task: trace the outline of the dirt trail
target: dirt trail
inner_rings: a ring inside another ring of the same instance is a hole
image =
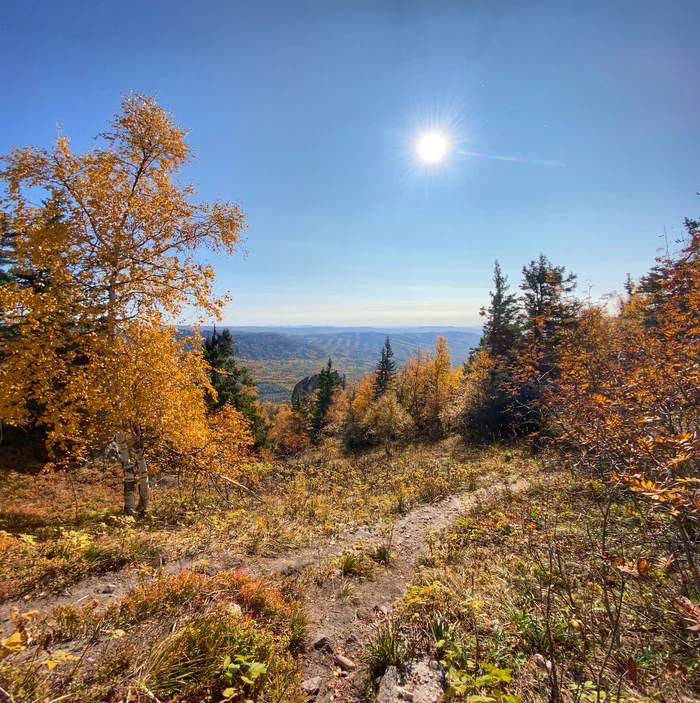
[[[380,571],[370,580],[357,581],[352,602],[339,602],[337,596],[338,581],[308,588],[306,601],[311,643],[323,635],[330,640],[333,652],[315,650],[311,645],[304,657],[302,670],[304,679],[319,677],[323,680],[316,701],[320,703],[333,700],[355,701],[361,699],[363,674],[357,670],[349,674],[341,671],[334,663],[335,654],[341,654],[359,666],[364,644],[377,617],[387,613],[396,599],[406,591],[411,582],[426,542],[427,529],[438,530],[449,525],[464,511],[502,490],[522,491],[528,484],[523,479],[499,482],[472,492],[451,496],[437,504],[425,505],[416,508],[394,523],[393,542],[395,553],[391,566]],[[342,550],[343,545],[337,544],[332,552],[318,552],[315,561],[306,563],[302,559],[292,566],[296,568],[322,562]],[[284,560],[275,560],[280,566]]]
[[[395,600],[406,590],[412,579],[425,544],[427,529],[437,530],[450,524],[462,512],[504,489],[520,491],[528,484],[524,480],[483,477],[481,483],[487,485],[471,492],[453,495],[437,503],[420,505],[394,521],[392,541],[394,556],[390,567],[378,569],[371,580],[353,580],[352,602],[340,602],[337,598],[338,579],[332,579],[319,586],[310,585],[305,589],[307,614],[309,618],[310,642],[322,634],[331,641],[333,654],[309,647],[303,661],[303,678],[322,677],[321,689],[316,699],[318,703],[333,700],[357,701],[361,683],[361,674],[357,671],[349,674],[343,673],[334,664],[335,654],[344,655],[358,664],[364,642],[377,615],[387,611]],[[260,557],[246,558],[233,553],[217,552],[172,562],[162,568],[161,573],[173,573],[206,563],[206,571],[213,572],[225,569],[240,569],[254,577],[300,574],[309,567],[325,564],[331,558],[360,541],[366,542],[379,541],[380,523],[351,529],[334,539],[320,540],[306,547],[275,557]],[[42,598],[4,603],[0,611],[0,626],[9,619],[10,610],[14,605],[21,610],[36,609],[46,612],[59,605],[96,599],[105,604],[131,591],[139,582],[138,570],[127,569],[89,578],[75,584],[66,593]]]
[[[318,540],[307,546],[272,557],[247,556],[221,550],[200,554],[193,558],[176,559],[162,566],[153,577],[163,574],[177,573],[182,570],[196,567],[211,573],[229,569],[241,570],[254,577],[300,574],[306,567],[323,563],[326,559],[361,540],[371,540],[379,535],[379,523],[349,529],[337,537]],[[88,577],[74,583],[64,593],[26,599],[16,599],[3,603],[0,607],[0,624],[10,621],[9,612],[14,606],[23,611],[34,609],[47,612],[59,605],[71,604],[75,605],[95,599],[105,604],[126,594],[139,585],[140,573],[137,567],[128,568]],[[461,496],[453,495],[436,504],[419,505],[394,522],[395,544],[400,547],[408,546],[421,539],[425,526],[440,520],[441,515],[454,515],[461,504]]]

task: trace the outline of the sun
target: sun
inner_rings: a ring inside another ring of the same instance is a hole
[[[437,132],[430,132],[421,136],[417,144],[417,151],[421,160],[427,163],[437,163],[444,159],[448,152],[449,142],[445,136]]]

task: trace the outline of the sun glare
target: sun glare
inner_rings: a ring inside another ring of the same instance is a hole
[[[436,163],[442,160],[448,154],[448,141],[443,134],[432,132],[423,135],[419,140],[417,144],[417,148],[418,154],[421,160],[427,163]]]

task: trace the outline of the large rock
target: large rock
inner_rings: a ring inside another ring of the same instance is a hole
[[[386,671],[381,681],[376,701],[376,703],[398,703],[399,699],[398,695],[399,683],[398,672],[396,667],[390,666]]]
[[[436,703],[443,694],[443,673],[438,663],[428,658],[413,660],[407,664],[405,674],[401,677],[396,667],[389,667],[382,678],[377,698],[377,703]]]
[[[292,392],[292,403],[296,400],[299,395],[309,395],[318,389],[319,384],[319,374],[314,374],[314,375],[304,378],[296,384]]]
[[[154,487],[158,489],[170,489],[179,487],[179,479],[177,475],[173,474],[164,474],[159,477]]]

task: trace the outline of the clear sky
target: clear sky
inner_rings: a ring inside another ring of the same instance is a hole
[[[495,257],[516,284],[522,265],[542,251],[592,284],[594,295],[620,288],[626,272],[639,276],[649,267],[667,229],[670,239],[680,234],[683,217],[700,214],[700,57],[698,0],[313,0],[119,0],[1,0],[0,5],[0,152],[28,143],[48,145],[59,122],[77,147],[85,146],[118,108],[121,92],[155,93],[188,129],[199,160],[190,172],[203,198],[238,200],[250,217],[249,256],[215,261],[220,286],[234,296],[224,321],[229,324],[474,324],[487,297]],[[419,135],[436,127],[451,138],[451,154],[438,166],[419,163],[414,148]],[[490,159],[458,152],[517,157],[520,161]]]

